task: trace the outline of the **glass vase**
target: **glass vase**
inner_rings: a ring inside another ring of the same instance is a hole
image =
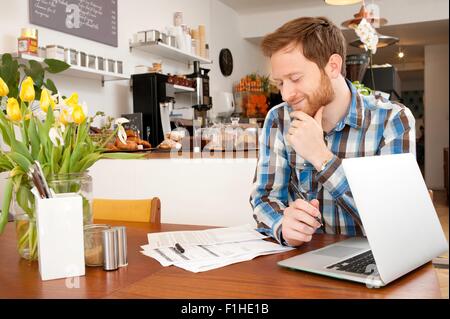
[[[38,240],[36,222],[34,214],[30,214],[26,213],[24,209],[19,205],[16,199],[16,195],[17,194],[13,193],[13,197],[12,208],[14,215],[15,224],[17,240],[17,246],[18,252],[21,258],[32,261],[38,259],[38,250],[37,244]]]
[[[48,180],[48,184],[51,189],[56,193],[76,193],[82,197],[83,205],[83,225],[88,225],[93,223],[92,204],[93,197],[92,188],[92,177],[86,172],[75,173],[57,174],[50,175]]]

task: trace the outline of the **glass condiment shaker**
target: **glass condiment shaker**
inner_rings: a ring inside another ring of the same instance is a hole
[[[91,224],[84,227],[84,240],[85,262],[86,266],[103,266],[103,245],[102,232],[105,230],[110,229],[110,226],[105,224]]]

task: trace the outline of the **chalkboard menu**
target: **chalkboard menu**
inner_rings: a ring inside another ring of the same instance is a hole
[[[117,0],[29,0],[29,11],[30,23],[56,30],[116,47],[118,46],[118,39],[117,34],[118,30],[117,13]]]

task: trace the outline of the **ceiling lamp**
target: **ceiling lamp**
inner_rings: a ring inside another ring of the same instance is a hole
[[[374,15],[373,11],[368,11],[365,6],[364,3],[361,7],[360,11],[358,13],[354,14],[354,18],[344,21],[341,25],[344,27],[354,29],[356,28],[363,18],[365,18],[370,24],[380,26],[384,25],[387,23],[387,19],[378,17]]]
[[[363,0],[325,0],[325,3],[331,5],[350,5],[358,3],[362,1]]]
[[[397,55],[399,59],[403,59],[405,55],[405,54],[401,47],[399,47],[399,51],[398,51]]]
[[[391,36],[389,36],[378,34],[378,39],[377,48],[383,48],[394,44],[398,42],[399,40],[399,38]],[[359,38],[350,42],[349,44],[355,47],[361,48],[364,49],[364,45],[360,39]]]

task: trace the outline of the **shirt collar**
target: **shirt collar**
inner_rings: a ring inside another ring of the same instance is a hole
[[[334,130],[337,131],[341,131],[346,124],[354,128],[361,128],[363,123],[363,102],[361,97],[357,91],[356,87],[346,78],[346,82],[351,92],[351,99],[348,112],[346,116],[342,118],[342,120],[338,122]]]

